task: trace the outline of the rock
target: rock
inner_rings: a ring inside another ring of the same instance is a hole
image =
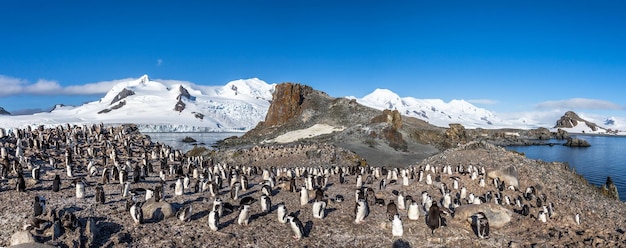
[[[564,146],[575,147],[590,147],[591,145],[585,140],[577,138],[573,138],[569,137],[564,145]]]
[[[619,194],[615,184],[614,183],[611,177],[609,176],[606,181],[605,185],[603,185],[601,189],[602,193],[613,199],[619,200]]]
[[[182,142],[187,143],[191,143],[196,142],[196,140],[188,136],[186,136],[182,141]]]
[[[146,201],[142,207],[143,213],[145,219],[153,222],[165,219],[174,216],[175,212],[171,204],[164,201],[155,202],[152,198],[151,200]]]
[[[269,108],[264,123],[266,127],[277,126],[287,123],[291,118],[299,115],[303,109],[301,107],[307,95],[313,92],[313,88],[309,86],[305,85],[290,83],[284,83],[276,86],[273,95],[272,103]]]
[[[5,108],[0,107],[0,115],[10,115],[12,114],[4,109]]]
[[[555,136],[555,138],[560,140],[569,138],[569,134],[568,132],[564,130],[559,128],[556,133]]]
[[[11,238],[11,243],[10,241],[11,246],[18,245],[22,244],[35,243],[35,240],[33,236],[30,232],[26,231],[18,231],[12,235]]]
[[[455,213],[454,218],[460,220],[465,220],[471,223],[471,216],[479,212],[483,212],[488,219],[490,228],[500,228],[502,227],[511,221],[512,213],[511,211],[499,205],[492,203],[487,203],[483,204],[476,204],[464,205],[459,207],[455,209]]]
[[[127,97],[135,94],[135,92],[126,88],[125,88],[117,94],[111,102],[110,104],[113,104]]]
[[[504,182],[507,187],[510,186],[514,186],[515,188],[519,188],[518,174],[517,170],[515,166],[509,166],[505,167],[494,170],[488,172],[487,175],[490,179],[498,178]]]

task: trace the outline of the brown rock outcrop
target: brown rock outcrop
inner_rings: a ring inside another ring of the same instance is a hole
[[[307,95],[313,92],[313,89],[309,86],[293,83],[284,83],[276,86],[273,95],[272,103],[269,108],[264,123],[266,127],[278,126],[287,123],[290,119],[299,115],[303,112],[301,107]]]

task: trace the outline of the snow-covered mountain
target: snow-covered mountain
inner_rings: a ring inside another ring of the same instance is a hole
[[[86,123],[100,123],[111,124],[136,123],[142,132],[216,132],[247,131],[265,118],[272,96],[275,84],[268,84],[256,78],[232,81],[223,86],[202,86],[187,82],[164,80],[153,81],[146,75],[139,78],[118,83],[103,97],[98,101],[90,102],[77,107],[57,105],[51,112],[20,116],[0,116],[0,122],[4,128],[45,125],[50,126],[67,123],[77,124]]]
[[[411,97],[401,97],[389,90],[385,89],[377,89],[362,98],[349,97],[366,106],[378,109],[386,109],[397,110],[403,115],[414,117],[426,121],[435,126],[446,127],[451,123],[460,123],[469,128],[496,128],[509,127],[513,125],[512,123],[503,121],[491,112],[483,108],[479,108],[468,102],[463,100],[453,100],[447,103],[440,99],[419,99]],[[527,124],[519,123],[524,126]]]
[[[626,123],[624,119],[617,117],[608,117],[601,120],[599,116],[594,117],[593,115],[578,114],[572,111],[567,111],[560,119],[556,121],[556,125],[552,128],[553,130],[562,129],[570,133],[600,134],[626,135],[626,131],[623,124]]]

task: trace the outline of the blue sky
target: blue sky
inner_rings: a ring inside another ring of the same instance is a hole
[[[169,1],[25,1],[0,2],[0,106],[12,112],[20,112],[25,109],[46,109],[57,103],[76,104],[99,99],[105,93],[96,91],[83,93],[64,88],[149,74],[150,78],[183,80],[206,85],[221,85],[236,79],[257,77],[269,83],[298,82],[310,85],[333,96],[363,96],[378,88],[387,88],[403,96],[419,98],[462,99],[498,113],[574,110],[625,117],[626,66],[626,1],[293,1],[195,1],[184,3]]]

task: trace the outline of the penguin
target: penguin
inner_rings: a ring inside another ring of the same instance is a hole
[[[154,194],[153,197],[155,201],[156,202],[160,202],[160,201],[164,196],[163,184],[158,184],[160,185],[155,186],[154,190]]]
[[[38,166],[34,168],[33,168],[31,172],[31,176],[35,181],[39,181],[40,179],[40,167]]]
[[[379,190],[384,190],[386,188],[387,184],[386,179],[385,178],[381,179],[381,180],[379,184]]]
[[[18,173],[17,176],[16,186],[16,190],[19,192],[25,192],[26,190],[26,186],[24,178],[22,174],[23,173]]]
[[[307,204],[309,200],[308,189],[307,191],[306,186],[302,186],[300,192],[300,202],[301,206],[303,206]]]
[[[105,195],[103,187],[101,184],[98,184],[95,188],[96,191],[95,196],[96,202],[99,203],[104,204],[105,202]]]
[[[245,225],[247,226],[249,222],[250,213],[249,212],[250,205],[242,205],[240,208],[239,214],[237,219],[237,223],[240,225]]]
[[[237,200],[239,196],[239,192],[240,188],[238,185],[236,186],[231,187],[230,194],[232,200]]]
[[[356,186],[357,188],[361,188],[363,185],[362,175],[360,174],[358,174],[356,178]]]
[[[184,194],[183,180],[180,178],[179,177],[175,183],[175,194],[176,196],[180,196]]]
[[[399,214],[396,213],[393,217],[392,220],[392,236],[397,237],[402,237],[403,235],[403,227],[402,222],[400,218]]]
[[[181,208],[177,213],[177,217],[180,221],[187,222],[190,220],[192,213],[192,206],[193,205],[189,204],[186,206]]]
[[[266,184],[262,186],[262,193],[263,195],[272,196],[272,190],[270,186]]]
[[[186,189],[190,188],[190,178],[188,174],[186,174],[183,179],[183,188]]]
[[[398,214],[398,210],[397,206],[394,202],[393,200],[390,200],[387,206],[387,208],[386,213],[389,220],[392,221],[395,215]]]
[[[242,175],[240,179],[241,183],[241,189],[242,191],[246,191],[248,188],[249,182],[246,176],[244,175]]]
[[[485,239],[489,237],[489,224],[488,220],[486,216],[483,212],[479,212],[470,217],[472,218],[471,226],[476,235],[481,239]]]
[[[142,202],[136,202],[130,207],[130,211],[129,209],[132,218],[135,224],[143,224],[144,222],[143,212],[142,207]]]
[[[219,217],[223,216],[223,204],[221,199],[220,198],[216,198],[213,202],[212,211],[216,211],[217,215],[217,217]]]
[[[343,173],[339,173],[339,180],[340,184],[344,184],[345,182],[345,177]]]
[[[547,221],[547,213],[546,213],[543,211],[539,211],[537,218],[540,221],[544,223],[548,222]]]
[[[287,223],[287,210],[284,204],[285,203],[282,203],[278,205],[277,212],[277,218],[279,222],[283,224],[286,223]]]
[[[261,195],[260,201],[261,207],[261,211],[266,214],[269,214],[271,211],[271,200],[269,196],[265,195]]]
[[[300,240],[303,236],[304,238],[304,228],[301,222],[296,216],[291,216],[291,215],[287,217],[287,219],[290,224],[291,230],[292,230],[294,234],[293,238],[297,240]]]
[[[402,192],[399,192],[397,196],[397,204],[396,204],[398,209],[403,210],[405,209],[405,198]],[[394,216],[390,216],[391,218]]]
[[[72,178],[74,177],[73,175],[72,166],[69,164],[67,164],[66,167],[66,174],[68,178]]]
[[[355,207],[355,223],[358,224],[362,223],[369,213],[367,202],[365,199],[359,199]]]
[[[320,188],[318,188],[317,190],[316,188],[314,200],[317,201],[323,201],[324,195],[324,191]]]
[[[578,214],[577,212],[575,216],[575,221],[577,225],[580,225],[581,221],[579,212]]]
[[[78,180],[75,184],[76,193],[76,197],[77,199],[81,199],[85,197],[85,185],[82,180]]]
[[[337,202],[340,203],[344,201],[344,197],[343,196],[338,194],[339,195],[336,195],[334,199],[336,203]]]
[[[122,185],[122,197],[127,197],[129,194],[130,190],[131,182],[128,181],[123,184]]]
[[[419,218],[420,213],[419,210],[419,205],[417,202],[413,201],[412,201],[408,208],[407,212],[407,216],[409,220],[418,220]]]
[[[46,201],[44,197],[42,196],[35,196],[33,205],[34,211],[34,216],[36,217],[42,214],[45,210],[45,203]]]
[[[218,231],[219,229],[219,217],[220,219],[219,213],[215,210],[213,210],[209,212],[208,217],[208,223],[210,230],[214,231]]]
[[[433,201],[431,206],[426,217],[427,226],[431,229],[431,234],[434,234],[435,230],[441,226],[441,217],[440,215],[441,213],[436,201]]]
[[[326,202],[322,200],[317,200],[313,203],[312,207],[312,211],[314,219],[315,218],[322,219],[326,216],[325,215]]]

